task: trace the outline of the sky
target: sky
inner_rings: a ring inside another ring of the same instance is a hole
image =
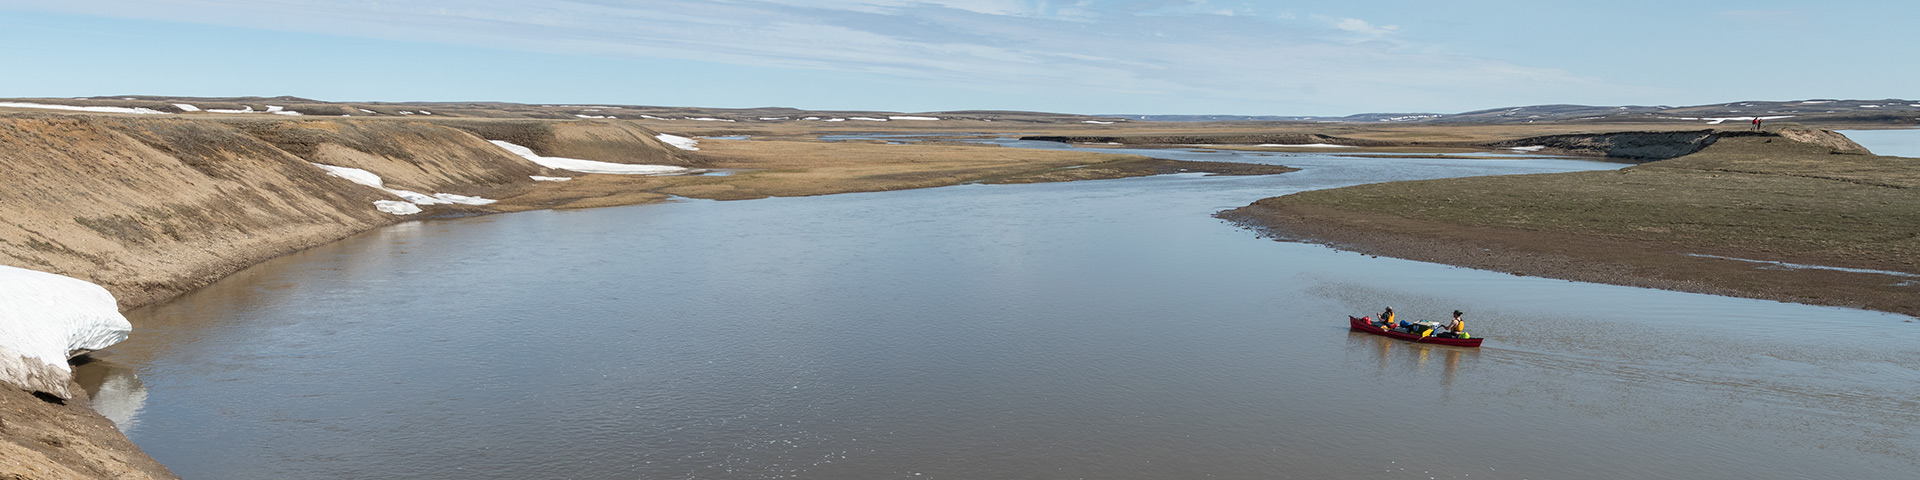
[[[1752,100],[1920,98],[1920,36],[1911,34],[1920,12],[1918,1],[1628,0],[1592,1],[1418,0],[1382,1],[1048,0],[418,0],[0,0],[0,97],[70,97],[103,95],[296,96],[331,101],[449,101],[874,110],[892,111],[1017,110],[1096,114],[1341,115],[1376,112],[1448,113],[1534,104],[1693,105]]]

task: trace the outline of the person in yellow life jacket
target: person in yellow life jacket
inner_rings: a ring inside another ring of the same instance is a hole
[[[1469,338],[1465,330],[1464,325],[1463,312],[1457,310],[1452,313],[1452,319],[1445,327],[1453,338]]]
[[[1380,314],[1379,318],[1381,322],[1377,326],[1384,328],[1392,328],[1394,325],[1394,310],[1389,306]]]

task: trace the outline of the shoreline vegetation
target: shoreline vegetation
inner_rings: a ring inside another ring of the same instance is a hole
[[[1285,173],[1288,167],[1151,159],[1152,147],[1344,153],[1521,152],[1595,156],[1645,163],[1616,171],[1373,184],[1266,199],[1219,216],[1281,237],[1369,253],[1529,275],[1920,314],[1919,287],[1881,274],[1811,269],[1760,268],[1745,259],[1920,274],[1920,208],[1912,200],[1920,182],[1920,160],[1872,156],[1836,133],[1786,126],[1761,133],[1675,124],[1508,124],[1396,125],[1245,122],[1100,124],[970,121],[892,125],[750,125],[674,120],[427,118],[330,118],[203,114],[185,116],[0,112],[0,163],[15,185],[0,193],[0,263],[94,281],[112,291],[125,309],[158,302],[268,259],[403,221],[544,209],[605,207],[670,201],[675,197],[728,200],[925,188],[968,183],[1031,183],[1120,178],[1183,172],[1247,175]],[[0,387],[0,453],[8,472],[30,478],[174,478],[77,397],[65,400]],[[1047,140],[1141,147],[1141,155],[1009,148],[928,138],[913,144],[820,140],[821,134],[892,132],[988,139],[1009,131]],[[534,165],[486,141],[508,141],[546,156],[719,171],[725,175],[641,176],[573,173]],[[396,216],[374,208],[393,194],[326,174],[311,163],[365,170],[385,181],[383,188],[498,200],[489,205],[429,204],[417,215]],[[661,134],[699,139],[696,151],[665,144]]]

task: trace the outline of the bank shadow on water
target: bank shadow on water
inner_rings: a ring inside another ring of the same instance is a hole
[[[1920,411],[1920,334],[1887,314],[1521,277],[1264,240],[1209,215],[1273,195],[1377,181],[1616,168],[1620,165],[1572,160],[1399,159],[1286,156],[1300,172],[1260,177],[1166,176],[1063,184],[975,185],[908,191],[538,212],[403,224],[270,261],[169,302],[129,312],[139,329],[102,361],[134,371],[144,393],[129,435],[152,455],[189,478],[524,477],[865,478],[886,476],[1171,478],[1324,477],[1574,478],[1888,475],[1912,470]],[[1346,332],[1346,318],[1388,305],[1414,319],[1465,309],[1484,348],[1463,350]],[[1276,157],[1232,153],[1169,151],[1182,158],[1274,162]]]

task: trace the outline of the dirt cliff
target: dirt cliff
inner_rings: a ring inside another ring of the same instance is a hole
[[[542,168],[490,144],[475,133],[527,141],[544,154],[625,163],[689,163],[639,126],[592,122],[498,123],[485,129],[414,121],[333,119],[323,120],[218,120],[92,116],[0,116],[0,170],[8,171],[9,187],[0,191],[0,263],[84,279],[106,286],[125,307],[146,304],[178,294],[262,260],[410,218],[379,212],[373,201],[399,199],[384,192],[328,175],[311,163],[357,168],[378,174],[389,188],[500,199],[533,187],[530,175],[572,175]],[[426,207],[425,216],[492,211],[484,206],[438,205]]]

